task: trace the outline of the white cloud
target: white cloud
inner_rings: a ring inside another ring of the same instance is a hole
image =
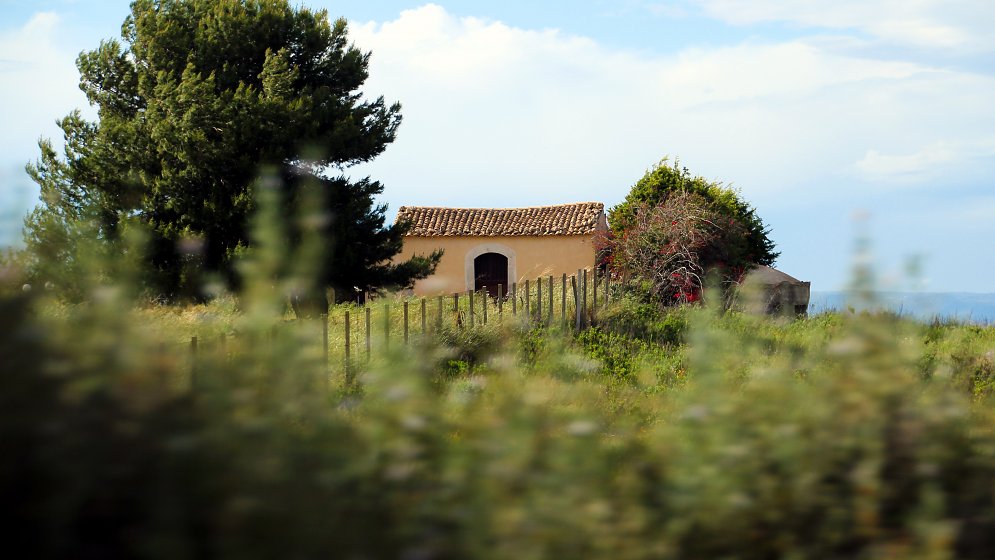
[[[589,39],[551,30],[526,30],[491,21],[458,17],[435,5],[403,12],[394,22],[353,24],[351,34],[358,45],[373,52],[367,91],[403,101],[405,118],[398,141],[371,165],[361,168],[387,183],[389,200],[407,204],[516,205],[590,199],[616,203],[647,166],[665,154],[680,155],[693,171],[735,182],[752,201],[779,203],[803,186],[845,184],[897,174],[915,180],[931,179],[932,168],[899,159],[926,146],[945,146],[954,153],[944,160],[934,153],[933,165],[982,166],[979,158],[958,158],[956,151],[987,140],[995,126],[990,100],[995,98],[995,79],[984,75],[936,70],[919,63],[851,57],[826,47],[820,41],[750,42],[716,49],[688,49],[674,54],[651,56],[607,48]]]
[[[63,22],[57,13],[41,11],[20,27],[0,33],[0,78],[5,86],[0,89],[0,107],[5,132],[0,138],[0,150],[6,158],[19,158],[25,161],[36,156],[37,150],[33,143],[25,139],[36,139],[42,136],[56,136],[60,133],[53,122],[76,108],[86,107],[86,98],[78,88],[78,74],[74,64],[76,53],[60,46],[58,42]],[[61,141],[60,135],[52,140]]]
[[[857,170],[867,176],[872,180],[881,179],[903,181],[923,181],[933,174],[926,175],[929,170],[938,166],[945,166],[958,160],[957,153],[949,143],[939,142],[923,148],[917,152],[911,154],[889,155],[880,153],[875,149],[868,150],[863,158],[856,163]]]
[[[919,47],[949,49],[965,52],[981,52],[995,49],[995,5],[989,0],[837,0],[830,2],[822,0],[698,0],[707,14],[730,23],[744,25],[765,22],[784,22],[813,28],[858,30],[884,41]]]
[[[911,153],[883,153],[875,149],[869,149],[860,160],[854,164],[855,171],[870,183],[899,185],[928,183],[956,173],[958,169],[969,168],[979,165],[990,166],[995,156],[995,138],[971,143],[945,140],[934,142]]]
[[[0,120],[3,124],[3,132],[0,136],[0,245],[18,241],[22,215],[37,202],[37,188],[23,170],[26,163],[39,157],[36,142],[41,136],[51,138],[56,146],[62,145],[62,135],[54,121],[76,108],[83,108],[86,114],[93,114],[88,109],[85,96],[78,88],[78,74],[74,63],[77,53],[60,44],[65,22],[55,12],[39,12],[19,27],[0,31],[0,112]]]

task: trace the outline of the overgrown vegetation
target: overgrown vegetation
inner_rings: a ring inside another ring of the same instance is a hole
[[[742,224],[728,217],[699,195],[689,192],[676,192],[669,195],[666,200],[655,206],[643,204],[636,207],[633,220],[621,237],[609,237],[605,244],[612,269],[622,274],[629,282],[646,288],[653,300],[671,306],[699,301],[704,293],[708,275],[716,279],[730,292],[735,289],[745,272],[755,264],[747,258],[746,231]]]
[[[610,209],[608,219],[613,235],[622,239],[630,230],[638,228],[641,210],[667,206],[674,197],[686,197],[690,195],[703,202],[708,211],[721,215],[728,224],[717,220],[710,220],[714,225],[735,226],[718,228],[726,235],[736,235],[740,238],[734,242],[727,238],[723,250],[729,253],[722,258],[731,268],[743,262],[752,265],[772,265],[779,254],[770,235],[770,231],[751,205],[743,199],[737,191],[718,182],[694,175],[675,158],[672,163],[665,157],[648,171],[632,187],[623,202]],[[682,231],[690,229],[685,226],[677,229]],[[681,202],[681,206],[687,206],[686,200]]]
[[[220,297],[206,305],[175,309],[142,302],[121,276],[89,283],[87,304],[58,303],[44,290],[23,291],[15,269],[5,269],[0,307],[0,436],[6,444],[0,467],[4,523],[15,549],[32,550],[32,557],[182,557],[554,558],[987,557],[995,545],[995,416],[992,411],[994,329],[950,324],[923,325],[887,315],[825,314],[788,322],[699,307],[665,311],[632,294],[619,294],[594,328],[579,334],[508,320],[412,338],[410,344],[376,342],[371,362],[356,359],[348,376],[336,361],[326,370],[319,323],[290,320],[286,303],[292,280],[272,281],[281,259],[265,245],[245,270],[250,281],[243,295]],[[191,335],[202,341],[195,356],[187,341]]]

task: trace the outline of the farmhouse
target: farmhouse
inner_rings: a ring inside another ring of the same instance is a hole
[[[439,248],[445,250],[435,275],[415,283],[414,290],[415,295],[429,295],[486,289],[496,296],[499,284],[503,293],[507,293],[511,283],[550,275],[573,274],[579,269],[592,269],[595,263],[595,235],[608,229],[603,205],[594,201],[561,205],[519,208],[458,208],[401,206],[396,220],[411,220],[412,226],[405,238],[403,251],[395,258],[405,260],[416,254],[428,254]]]

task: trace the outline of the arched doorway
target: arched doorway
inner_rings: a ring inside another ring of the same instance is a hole
[[[478,291],[485,288],[491,297],[497,297],[500,285],[502,294],[508,294],[508,258],[504,255],[493,252],[488,252],[475,257],[473,262],[474,270],[474,290]]]

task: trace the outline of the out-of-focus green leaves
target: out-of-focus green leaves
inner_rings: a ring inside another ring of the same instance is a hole
[[[505,314],[473,328],[444,301],[444,326],[459,315],[464,325],[435,327],[436,302],[429,301],[426,333],[414,318],[408,346],[397,322],[404,298],[377,302],[370,362],[355,336],[362,329],[364,310],[353,305],[336,309],[327,350],[320,320],[290,320],[287,298],[316,271],[295,261],[308,245],[287,252],[279,220],[264,212],[258,215],[256,244],[244,256],[245,291],[219,295],[209,304],[174,309],[147,303],[129,256],[81,268],[86,304],[69,305],[42,288],[23,290],[12,258],[0,279],[0,498],[0,521],[13,537],[9,545],[38,557],[183,557],[554,558],[986,557],[995,545],[995,414],[991,413],[995,329],[951,324],[922,325],[884,314],[825,314],[797,320],[765,318],[707,308],[659,311],[622,296],[599,314],[601,325],[578,335]],[[355,329],[348,375],[340,354],[345,309]],[[121,254],[135,256],[144,242],[138,230],[122,229]],[[390,309],[391,343],[382,340],[382,311]],[[114,270],[113,275],[90,279],[86,270]]]

